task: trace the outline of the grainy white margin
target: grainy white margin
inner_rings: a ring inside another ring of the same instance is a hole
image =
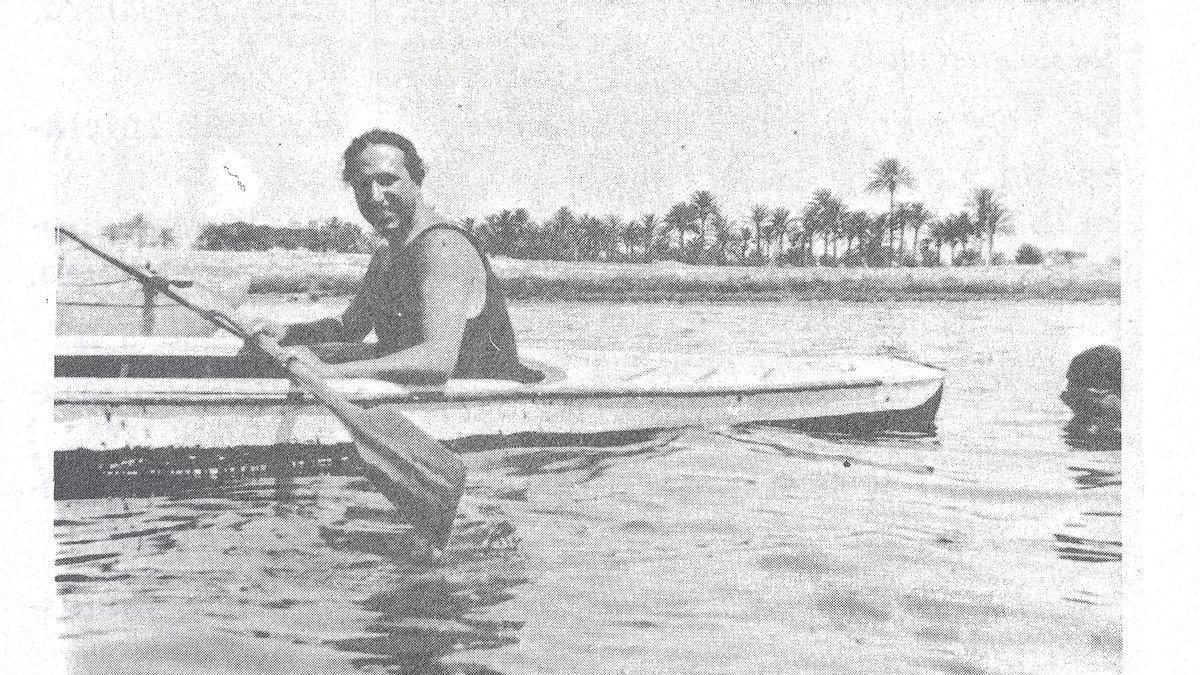
[[[1193,215],[1200,190],[1200,69],[1200,15],[1194,3],[1173,0],[1169,2],[1125,3],[1127,18],[1136,22],[1140,13],[1141,62],[1126,62],[1130,81],[1140,87],[1140,119],[1123,128],[1126,149],[1141,165],[1140,195],[1136,182],[1124,182],[1129,207],[1141,218],[1125,231],[1126,245],[1135,255],[1123,281],[1130,291],[1122,297],[1127,344],[1141,346],[1132,352],[1134,383],[1142,390],[1129,392],[1135,420],[1123,464],[1126,592],[1124,653],[1127,673],[1171,673],[1200,672],[1197,612],[1200,608],[1200,466],[1196,425],[1200,418],[1200,361],[1199,262],[1194,252],[1200,244],[1200,219]]]
[[[53,26],[36,19],[46,15],[46,5],[23,0],[5,5],[5,20],[0,23],[0,90],[5,92],[0,108],[0,260],[0,416],[0,450],[4,459],[0,467],[0,634],[5,672],[38,674],[66,672],[66,664],[56,641],[58,613],[54,584],[52,454],[47,451],[52,425],[52,373],[54,252],[52,230],[41,225],[56,189],[52,161],[46,140],[52,132],[48,116],[60,94],[56,86],[61,80]]]

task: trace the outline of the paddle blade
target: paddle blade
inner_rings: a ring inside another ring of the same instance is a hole
[[[353,422],[347,425],[353,436],[364,470],[371,481],[396,507],[402,517],[435,546],[442,547],[448,538],[464,488],[466,469],[461,458],[407,419],[398,407],[384,405],[359,412]]]

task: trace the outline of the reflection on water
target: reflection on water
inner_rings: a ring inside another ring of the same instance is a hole
[[[1079,450],[1105,452],[1121,452],[1121,427],[1108,427],[1098,425],[1092,418],[1078,417],[1072,417],[1064,428],[1063,436],[1068,446]]]
[[[205,659],[186,661],[218,644],[231,650],[221,660],[246,659],[238,671],[281,672],[272,655],[322,653],[323,673],[357,669],[425,673],[462,672],[448,669],[438,658],[462,650],[494,647],[513,642],[522,622],[489,616],[486,610],[513,597],[509,589],[525,582],[518,540],[510,523],[464,508],[446,551],[432,560],[413,547],[408,527],[394,521],[394,510],[360,479],[329,476],[299,479],[291,499],[279,501],[272,485],[218,489],[210,497],[61,501],[55,527],[59,539],[58,584],[73,619],[64,637],[79,643],[74,653],[79,672],[209,672],[219,669]]]
[[[1094,420],[1074,416],[1064,428],[1063,437],[1068,446],[1079,453],[1076,461],[1067,467],[1078,490],[1093,490],[1105,488],[1118,488],[1121,484],[1120,464],[1121,438],[1120,429],[1097,425]],[[1121,544],[1119,533],[1114,527],[1119,521],[1119,512],[1109,511],[1105,512],[1083,511],[1077,520],[1087,525],[1074,524],[1090,531],[1111,533],[1109,539],[1100,539],[1061,533],[1055,533],[1059,554],[1062,559],[1085,563],[1116,563],[1121,561]],[[1093,600],[1070,598],[1075,601],[1094,604]]]
[[[155,497],[131,484],[105,498],[57,501],[58,583],[64,607],[63,634],[77,672],[288,673],[728,672],[951,673],[1117,672],[1120,661],[1120,439],[1080,433],[1057,398],[1077,327],[1117,326],[1116,306],[1047,304],[867,305],[814,304],[797,306],[519,306],[514,310],[527,340],[592,348],[708,349],[717,353],[863,351],[887,342],[946,367],[951,374],[936,436],[826,437],[768,426],[675,433],[642,438],[576,439],[571,447],[549,447],[529,438],[461,446],[471,480],[446,551],[437,557],[415,548],[384,497],[344,466],[301,447],[287,463],[298,475],[289,494],[277,495],[266,464],[241,474],[207,474],[199,454],[191,477],[158,475]],[[601,334],[572,334],[572,325],[608,325]]]

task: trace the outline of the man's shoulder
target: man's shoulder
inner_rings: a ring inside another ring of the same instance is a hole
[[[416,236],[413,242],[414,247],[422,250],[431,251],[442,249],[453,251],[474,251],[475,248],[468,235],[460,226],[448,223],[439,223],[426,228]]]

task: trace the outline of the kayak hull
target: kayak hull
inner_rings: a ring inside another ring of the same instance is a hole
[[[617,434],[631,431],[767,423],[847,433],[888,430],[931,432],[944,381],[942,370],[890,357],[761,358],[714,365],[711,358],[677,354],[525,350],[528,361],[549,373],[545,381],[532,385],[493,380],[452,380],[442,388],[406,386],[375,380],[331,380],[330,385],[361,406],[395,405],[419,427],[440,440],[456,444],[472,438]],[[55,450],[114,450],[144,448],[228,448],[285,444],[330,445],[351,442],[345,428],[322,406],[284,380],[271,378],[169,377],[56,377],[55,413],[56,431]],[[137,352],[132,359],[187,357],[190,363],[235,358],[236,344],[203,341],[122,343],[95,339],[59,345],[60,356],[94,360],[99,353]]]
[[[723,426],[759,422],[847,431],[872,428],[914,431],[933,423],[928,404],[940,397],[940,384],[919,383],[857,388],[838,388],[701,396],[676,395],[624,396],[619,398],[539,399],[488,402],[484,407],[468,401],[410,401],[400,404],[406,415],[419,427],[441,441],[452,442],[479,436],[594,434],[691,426]],[[300,402],[279,404],[245,401],[233,404],[209,403],[61,403],[54,406],[59,438],[55,449],[112,449],[150,447],[187,447],[212,448],[285,444],[334,444],[352,441],[344,427],[319,404]]]

